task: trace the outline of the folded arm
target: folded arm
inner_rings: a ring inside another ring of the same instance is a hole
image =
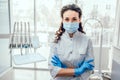
[[[57,56],[53,56],[51,61],[53,65],[61,68],[61,69],[56,76],[56,77],[61,76],[78,76],[82,74],[87,70],[93,70],[94,66],[91,64],[89,63],[95,61],[93,59],[86,61],[84,61],[82,65],[77,68],[70,68],[66,66],[66,65],[61,62]]]

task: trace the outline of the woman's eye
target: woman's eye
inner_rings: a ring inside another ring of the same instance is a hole
[[[74,21],[78,20],[74,18],[73,21]]]
[[[67,19],[66,17],[65,21],[69,21],[68,17]]]

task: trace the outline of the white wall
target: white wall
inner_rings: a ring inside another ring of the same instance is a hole
[[[113,53],[114,54],[113,57],[112,70],[111,80],[119,80],[120,78],[120,49],[119,48],[115,48],[114,46]]]
[[[8,4],[8,0],[0,0],[0,76],[1,74],[1,73],[7,69],[8,69],[9,66],[10,68],[10,56],[8,47],[9,45],[9,37],[4,36],[9,34],[9,17]]]
[[[10,56],[8,46],[8,39],[0,39],[0,74],[8,68],[10,67]]]
[[[111,80],[119,80],[120,78],[120,43],[119,45],[120,40],[119,35],[120,37],[120,0],[117,0],[116,14],[116,24],[115,28],[116,27],[115,32],[114,36],[115,34],[114,42],[113,53],[113,57],[112,70]]]

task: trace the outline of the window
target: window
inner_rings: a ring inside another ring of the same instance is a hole
[[[0,30],[0,34],[9,34],[9,18],[8,5],[8,1],[6,0],[0,0],[0,23],[1,29]]]
[[[118,43],[119,41],[119,45],[118,45],[120,49],[120,14],[119,16],[119,29],[118,27],[119,31],[118,32],[119,38]],[[119,11],[118,15],[120,13],[120,9]],[[120,4],[120,0],[119,3]],[[120,6],[120,5],[119,5],[119,6]]]
[[[119,16],[120,12],[120,1],[118,0],[117,0],[116,9],[116,24],[115,33],[116,31],[115,36],[116,34],[114,45],[115,43],[115,46],[120,48],[120,14]]]
[[[120,23],[119,21],[119,26],[118,37],[119,37],[118,40],[118,46],[120,49]]]

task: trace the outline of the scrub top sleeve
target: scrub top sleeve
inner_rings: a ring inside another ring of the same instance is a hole
[[[52,65],[51,60],[53,56],[57,54],[57,52],[56,47],[57,49],[56,45],[58,45],[56,43],[52,43],[50,47],[50,54],[48,60],[48,67],[50,71],[51,76],[54,78],[55,78],[58,73],[61,69],[60,67],[54,66]]]
[[[93,47],[92,42],[89,38],[88,45],[86,55],[85,62],[87,60],[94,59],[93,51]],[[82,80],[89,80],[89,76],[91,75],[93,71],[89,70],[85,71],[82,75],[81,74]],[[93,65],[94,65],[94,62],[89,63]]]
[[[93,48],[92,41],[93,40],[89,39],[88,44],[86,55],[85,61],[86,60],[94,59]],[[94,66],[94,61],[90,64],[93,64]]]

